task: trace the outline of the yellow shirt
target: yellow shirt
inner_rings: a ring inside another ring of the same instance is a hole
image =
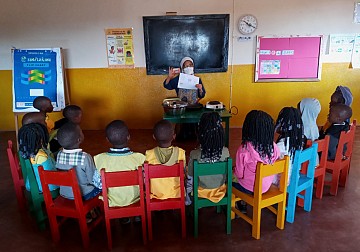
[[[45,122],[49,133],[54,129],[55,124],[53,120],[49,118],[50,117],[46,114]]]
[[[156,165],[159,164],[170,166],[176,163],[181,160],[183,160],[185,165],[186,158],[184,150],[180,148],[172,146],[168,148],[163,148],[157,147],[151,150],[147,150],[145,155],[146,157],[146,161],[150,164]],[[173,177],[169,178],[163,178],[151,179],[150,184],[151,198],[161,199],[176,198],[180,198],[180,179],[177,177]],[[160,152],[160,157],[158,156]],[[161,161],[158,159],[162,159]]]
[[[128,171],[137,170],[138,166],[142,166],[146,157],[140,153],[136,153],[130,152],[125,154],[111,153],[107,153],[109,152],[99,154],[94,157],[95,164],[97,169],[100,173],[101,168],[105,168],[106,172],[124,171]],[[120,206],[127,206],[139,201],[140,194],[139,193],[139,186],[125,186],[127,187],[108,188],[109,207]]]

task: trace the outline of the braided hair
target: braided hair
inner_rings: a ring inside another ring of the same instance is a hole
[[[48,143],[49,139],[49,135],[46,126],[42,124],[36,123],[31,123],[29,124],[23,125],[19,130],[18,136],[19,144],[19,149],[23,158],[29,158],[35,156],[41,148],[45,147]]]
[[[252,110],[247,114],[243,125],[242,132],[242,145],[246,147],[246,144],[250,142],[263,160],[271,160],[274,150],[273,142],[274,138],[274,122],[271,116],[265,112],[260,110]]]
[[[292,156],[296,150],[302,150],[304,143],[304,134],[303,123],[301,118],[301,114],[299,110],[293,107],[284,107],[280,112],[277,119],[275,129],[280,135],[278,140],[282,138],[286,138],[289,137],[289,146],[286,146],[289,150],[290,155]]]
[[[221,123],[221,119],[220,115],[216,112],[211,112],[209,113],[205,113],[201,116],[198,127],[199,131],[198,138],[200,144],[201,152],[201,159],[207,162],[214,162],[218,161],[221,157],[224,144],[224,130]]]

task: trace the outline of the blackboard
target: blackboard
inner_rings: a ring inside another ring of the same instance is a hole
[[[272,37],[258,36],[257,39],[256,61],[255,72],[255,82],[269,82],[292,81],[319,81],[321,78],[321,48],[322,36],[299,36],[277,37]]]
[[[147,75],[154,75],[167,74],[169,66],[178,67],[182,58],[186,56],[193,58],[194,62],[195,72],[199,73],[222,72],[226,72],[228,67],[228,53],[229,31],[229,14],[216,14],[212,15],[189,15],[167,16],[144,16],[143,21]]]

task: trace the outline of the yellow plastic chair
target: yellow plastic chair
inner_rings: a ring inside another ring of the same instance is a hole
[[[236,215],[240,217],[252,225],[252,236],[256,239],[260,239],[261,210],[266,207],[277,216],[276,226],[280,229],[284,229],[286,200],[287,190],[289,156],[285,156],[284,158],[276,161],[273,165],[260,163],[257,164],[254,191],[254,195],[251,195],[241,192],[233,187],[232,190],[232,209],[231,218],[234,219]],[[262,178],[275,174],[281,174],[280,183],[279,187],[272,185],[266,193],[262,193]],[[241,212],[235,207],[235,203],[240,200],[242,200],[253,207],[253,214],[252,218]],[[276,209],[271,205],[278,204],[277,209]]]

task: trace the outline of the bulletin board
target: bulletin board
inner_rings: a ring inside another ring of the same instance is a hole
[[[320,81],[321,77],[321,70],[322,66],[321,59],[321,51],[322,35],[318,36],[299,36],[277,37],[258,36],[257,39],[256,60],[255,69],[255,82],[276,82],[307,81]]]
[[[39,96],[47,96],[51,101],[55,111],[59,111],[65,107],[64,76],[63,60],[61,48],[41,48],[37,49],[16,49],[12,50],[13,70],[13,112],[34,112],[38,110],[33,107],[33,100]]]

